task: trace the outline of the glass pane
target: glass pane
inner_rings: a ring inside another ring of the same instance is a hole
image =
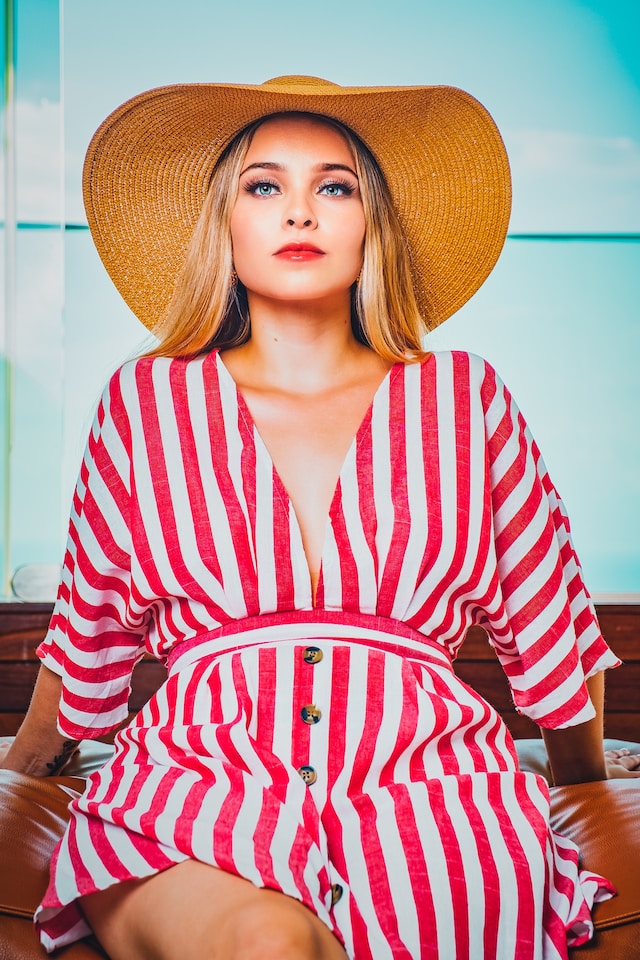
[[[9,382],[9,369],[5,303],[6,299],[5,270],[5,221],[6,217],[5,198],[5,158],[4,151],[0,156],[0,216],[2,223],[0,231],[0,387],[0,599],[7,589],[10,570],[7,554],[10,534],[9,523],[9,443],[10,423],[9,400],[10,387]],[[6,62],[4,62],[0,71],[0,87],[2,108],[0,110],[0,143],[6,144],[5,125]],[[0,20],[0,38],[6,61],[6,12]]]
[[[60,558],[60,453],[62,446],[62,401],[63,369],[61,309],[62,301],[62,244],[59,230],[19,230],[17,244],[15,373],[14,380],[14,437],[11,458],[12,496],[11,505],[12,569],[29,562],[53,562]]]
[[[2,542],[3,591],[7,591],[10,573],[24,562],[60,560],[60,452],[62,448],[62,389],[63,217],[59,18],[57,0],[14,0],[4,5],[3,28],[7,34],[13,11],[15,82],[11,98],[11,57],[5,63],[3,113],[4,134],[3,171],[3,194],[6,225],[3,231],[3,378],[6,385],[10,368],[13,389],[2,393],[2,461],[4,518]]]
[[[65,235],[66,293],[64,317],[64,346],[65,374],[63,392],[64,442],[58,462],[61,469],[64,513],[67,513],[91,420],[104,384],[119,364],[141,347],[146,338],[144,329],[122,300],[102,266],[88,230],[68,230]]]
[[[481,96],[496,116],[510,151],[514,177],[514,232],[640,230],[638,179],[638,88],[623,40],[633,33],[603,0],[581,4],[559,0],[554,5],[554,30],[550,32],[547,5],[520,5],[515,13],[499,3],[493,12],[469,0],[437,8],[408,1],[400,18],[392,5],[376,4],[374,17],[329,0],[329,16],[339,13],[341,28],[329,36],[302,16],[287,19],[288,49],[303,52],[283,61],[279,17],[264,20],[262,7],[252,0],[242,8],[242,21],[260,23],[260,29],[242,33],[242,59],[237,44],[218,44],[212,61],[212,42],[239,33],[238,7],[185,0],[178,20],[171,0],[149,4],[112,0],[108,14],[84,0],[64,0],[65,203],[67,231],[19,237],[16,296],[21,312],[16,340],[20,362],[15,415],[19,434],[14,455],[15,558],[60,560],[73,483],[95,402],[111,370],[138,346],[145,333],[116,293],[97,258],[87,231],[69,229],[85,223],[80,187],[82,159],[91,134],[107,113],[128,97],[153,85],[183,81],[257,82],[282,73],[308,72],[345,84],[453,82]],[[635,423],[640,397],[634,365],[640,337],[633,314],[640,290],[640,243],[526,241],[511,239],[487,284],[463,310],[430,338],[432,346],[468,348],[490,358],[513,391],[529,421],[571,515],[575,539],[592,590],[600,594],[640,591],[639,473]],[[59,20],[57,0],[16,0],[19,24],[18,125],[17,151],[20,171],[16,193],[19,218],[46,227],[61,221],[62,152],[60,142]],[[41,501],[39,545],[27,521],[28,507]],[[39,459],[43,492],[27,475]],[[64,321],[61,325],[62,273],[54,268],[65,259]],[[573,84],[558,81],[555,64],[563,81],[570,67]],[[468,26],[463,40],[458,29],[461,15]],[[496,59],[505,64],[503,74],[495,74]]]
[[[541,448],[550,473],[569,511],[575,540],[591,590],[600,593],[624,593],[640,591],[640,448],[637,442],[637,419],[640,406],[640,383],[635,362],[640,350],[640,326],[637,321],[637,305],[640,300],[640,242],[574,242],[509,240],[494,273],[473,300],[428,339],[432,348],[465,348],[489,358],[513,392]]]

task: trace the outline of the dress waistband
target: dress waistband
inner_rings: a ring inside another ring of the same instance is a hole
[[[410,659],[438,665],[452,669],[452,660],[446,648],[401,621],[375,615],[315,609],[264,614],[232,621],[212,631],[202,633],[181,642],[171,651],[167,660],[167,669],[173,672],[206,657],[225,655],[261,644],[270,644],[284,641],[337,640],[379,649]]]

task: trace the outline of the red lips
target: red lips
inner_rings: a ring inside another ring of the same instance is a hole
[[[310,260],[318,257],[324,255],[324,251],[310,243],[304,242],[293,242],[285,245],[276,252],[275,256],[281,257],[292,260]]]

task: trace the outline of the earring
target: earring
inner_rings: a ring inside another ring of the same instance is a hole
[[[231,284],[232,286],[236,286],[238,281],[238,277],[234,267],[233,269],[232,267],[231,276]]]

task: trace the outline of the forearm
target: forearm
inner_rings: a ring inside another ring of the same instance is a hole
[[[66,738],[57,731],[56,723],[61,691],[61,678],[43,666],[39,672],[29,710],[8,752],[0,762],[1,767],[41,777],[54,775],[62,770],[75,750],[77,742]]]
[[[607,779],[607,774],[603,746],[604,673],[600,672],[587,680],[587,687],[597,715],[588,722],[572,727],[554,730],[546,729],[542,731],[547,751],[554,784],[559,785],[594,781]]]

